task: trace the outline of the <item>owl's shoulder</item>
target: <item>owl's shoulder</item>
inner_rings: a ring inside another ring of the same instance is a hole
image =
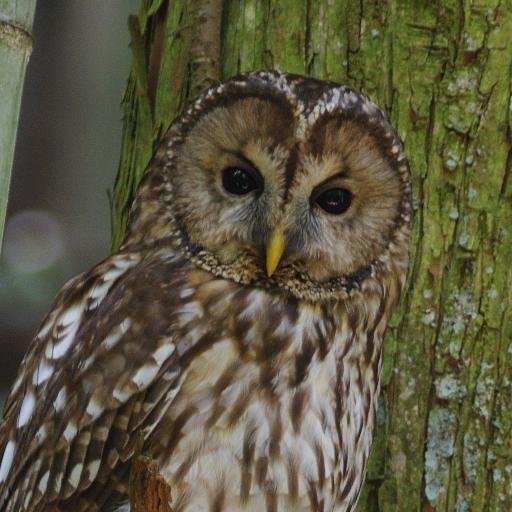
[[[110,257],[89,271],[74,278],[59,292],[33,341],[20,367],[18,375],[7,400],[0,429],[0,509],[7,496],[4,492],[12,484],[34,454],[47,446],[68,453],[69,465],[73,463],[74,446],[78,434],[91,430],[100,417],[112,418],[130,402],[138,402],[149,387],[155,396],[163,395],[180,373],[174,364],[175,346],[168,311],[178,307],[190,265],[184,259],[169,251],[158,251],[153,254],[135,251],[124,251]],[[94,477],[84,470],[75,472],[68,482],[71,487],[77,488]],[[42,487],[59,485],[58,480],[67,470],[63,467],[56,473],[52,470],[43,480]],[[134,415],[127,426],[140,424],[143,418]],[[166,372],[165,386],[152,386]],[[44,462],[53,458],[52,452],[39,457]],[[63,488],[53,490],[57,494],[72,491]],[[120,446],[119,450],[128,453],[131,448]]]

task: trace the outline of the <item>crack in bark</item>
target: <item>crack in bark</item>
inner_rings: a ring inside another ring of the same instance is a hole
[[[305,29],[304,44],[305,66],[306,74],[310,75],[312,70],[314,57],[310,55],[311,49],[311,22],[312,18],[311,13],[311,0],[306,0],[306,18]]]
[[[222,0],[203,0],[194,2],[195,11],[193,17],[195,18],[194,29],[195,35],[190,51],[190,72],[191,76],[190,91],[190,96],[195,96],[205,89],[218,81],[220,76],[221,34],[221,27],[223,4]]]

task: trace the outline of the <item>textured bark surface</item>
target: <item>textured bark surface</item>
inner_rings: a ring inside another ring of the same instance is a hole
[[[32,49],[32,41],[31,32],[36,0],[0,0],[0,249],[3,234],[16,136],[26,66]]]
[[[158,475],[157,463],[145,457],[139,457],[133,461],[130,474],[130,492],[131,512],[172,512],[169,505],[171,493],[170,487],[166,482],[163,477]]]
[[[366,485],[358,511],[420,511],[493,512],[512,510],[512,185],[510,177],[512,164],[512,4],[510,0],[395,2],[356,0],[295,1],[289,0],[241,1],[145,0],[137,19],[131,20],[133,65],[124,100],[125,128],[120,168],[114,195],[113,245],[120,245],[128,207],[157,140],[186,102],[206,85],[245,70],[273,68],[335,80],[363,91],[385,108],[404,139],[414,175],[415,224],[410,275],[402,303],[387,333],[378,426]]]

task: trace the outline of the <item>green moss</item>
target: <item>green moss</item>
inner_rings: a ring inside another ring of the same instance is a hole
[[[400,305],[386,334],[382,380],[383,394],[367,485],[358,508],[359,512],[426,511],[429,500],[439,510],[475,511],[512,510],[510,457],[512,441],[506,433],[512,431],[512,356],[509,351],[512,334],[512,181],[511,176],[512,147],[511,72],[512,4],[488,0],[476,4],[451,0],[440,2],[325,0],[317,1],[229,0],[223,4],[220,40],[220,79],[245,70],[272,67],[339,81],[362,90],[385,108],[405,141],[413,175],[415,216],[409,280]],[[139,21],[143,45],[134,48],[134,63],[124,100],[125,128],[119,174],[114,195],[114,247],[122,238],[128,206],[157,139],[187,100],[198,82],[190,65],[191,43],[197,24],[196,2],[181,0],[171,2],[154,0],[145,3]],[[154,59],[158,30],[163,33],[163,54],[155,76]],[[145,82],[140,63],[148,68]]]

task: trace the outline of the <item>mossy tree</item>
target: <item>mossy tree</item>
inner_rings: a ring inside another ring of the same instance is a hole
[[[512,511],[512,184],[510,179],[512,162],[512,3],[508,0],[397,2],[357,0],[250,0],[232,1],[210,0],[145,0],[131,23],[133,63],[124,100],[125,126],[121,161],[114,197],[113,244],[118,247],[123,235],[129,203],[158,140],[188,100],[209,84],[246,70],[275,68],[341,82],[363,91],[386,109],[405,142],[414,176],[415,220],[410,275],[400,308],[388,329],[378,425],[366,486],[359,505],[359,511]]]

